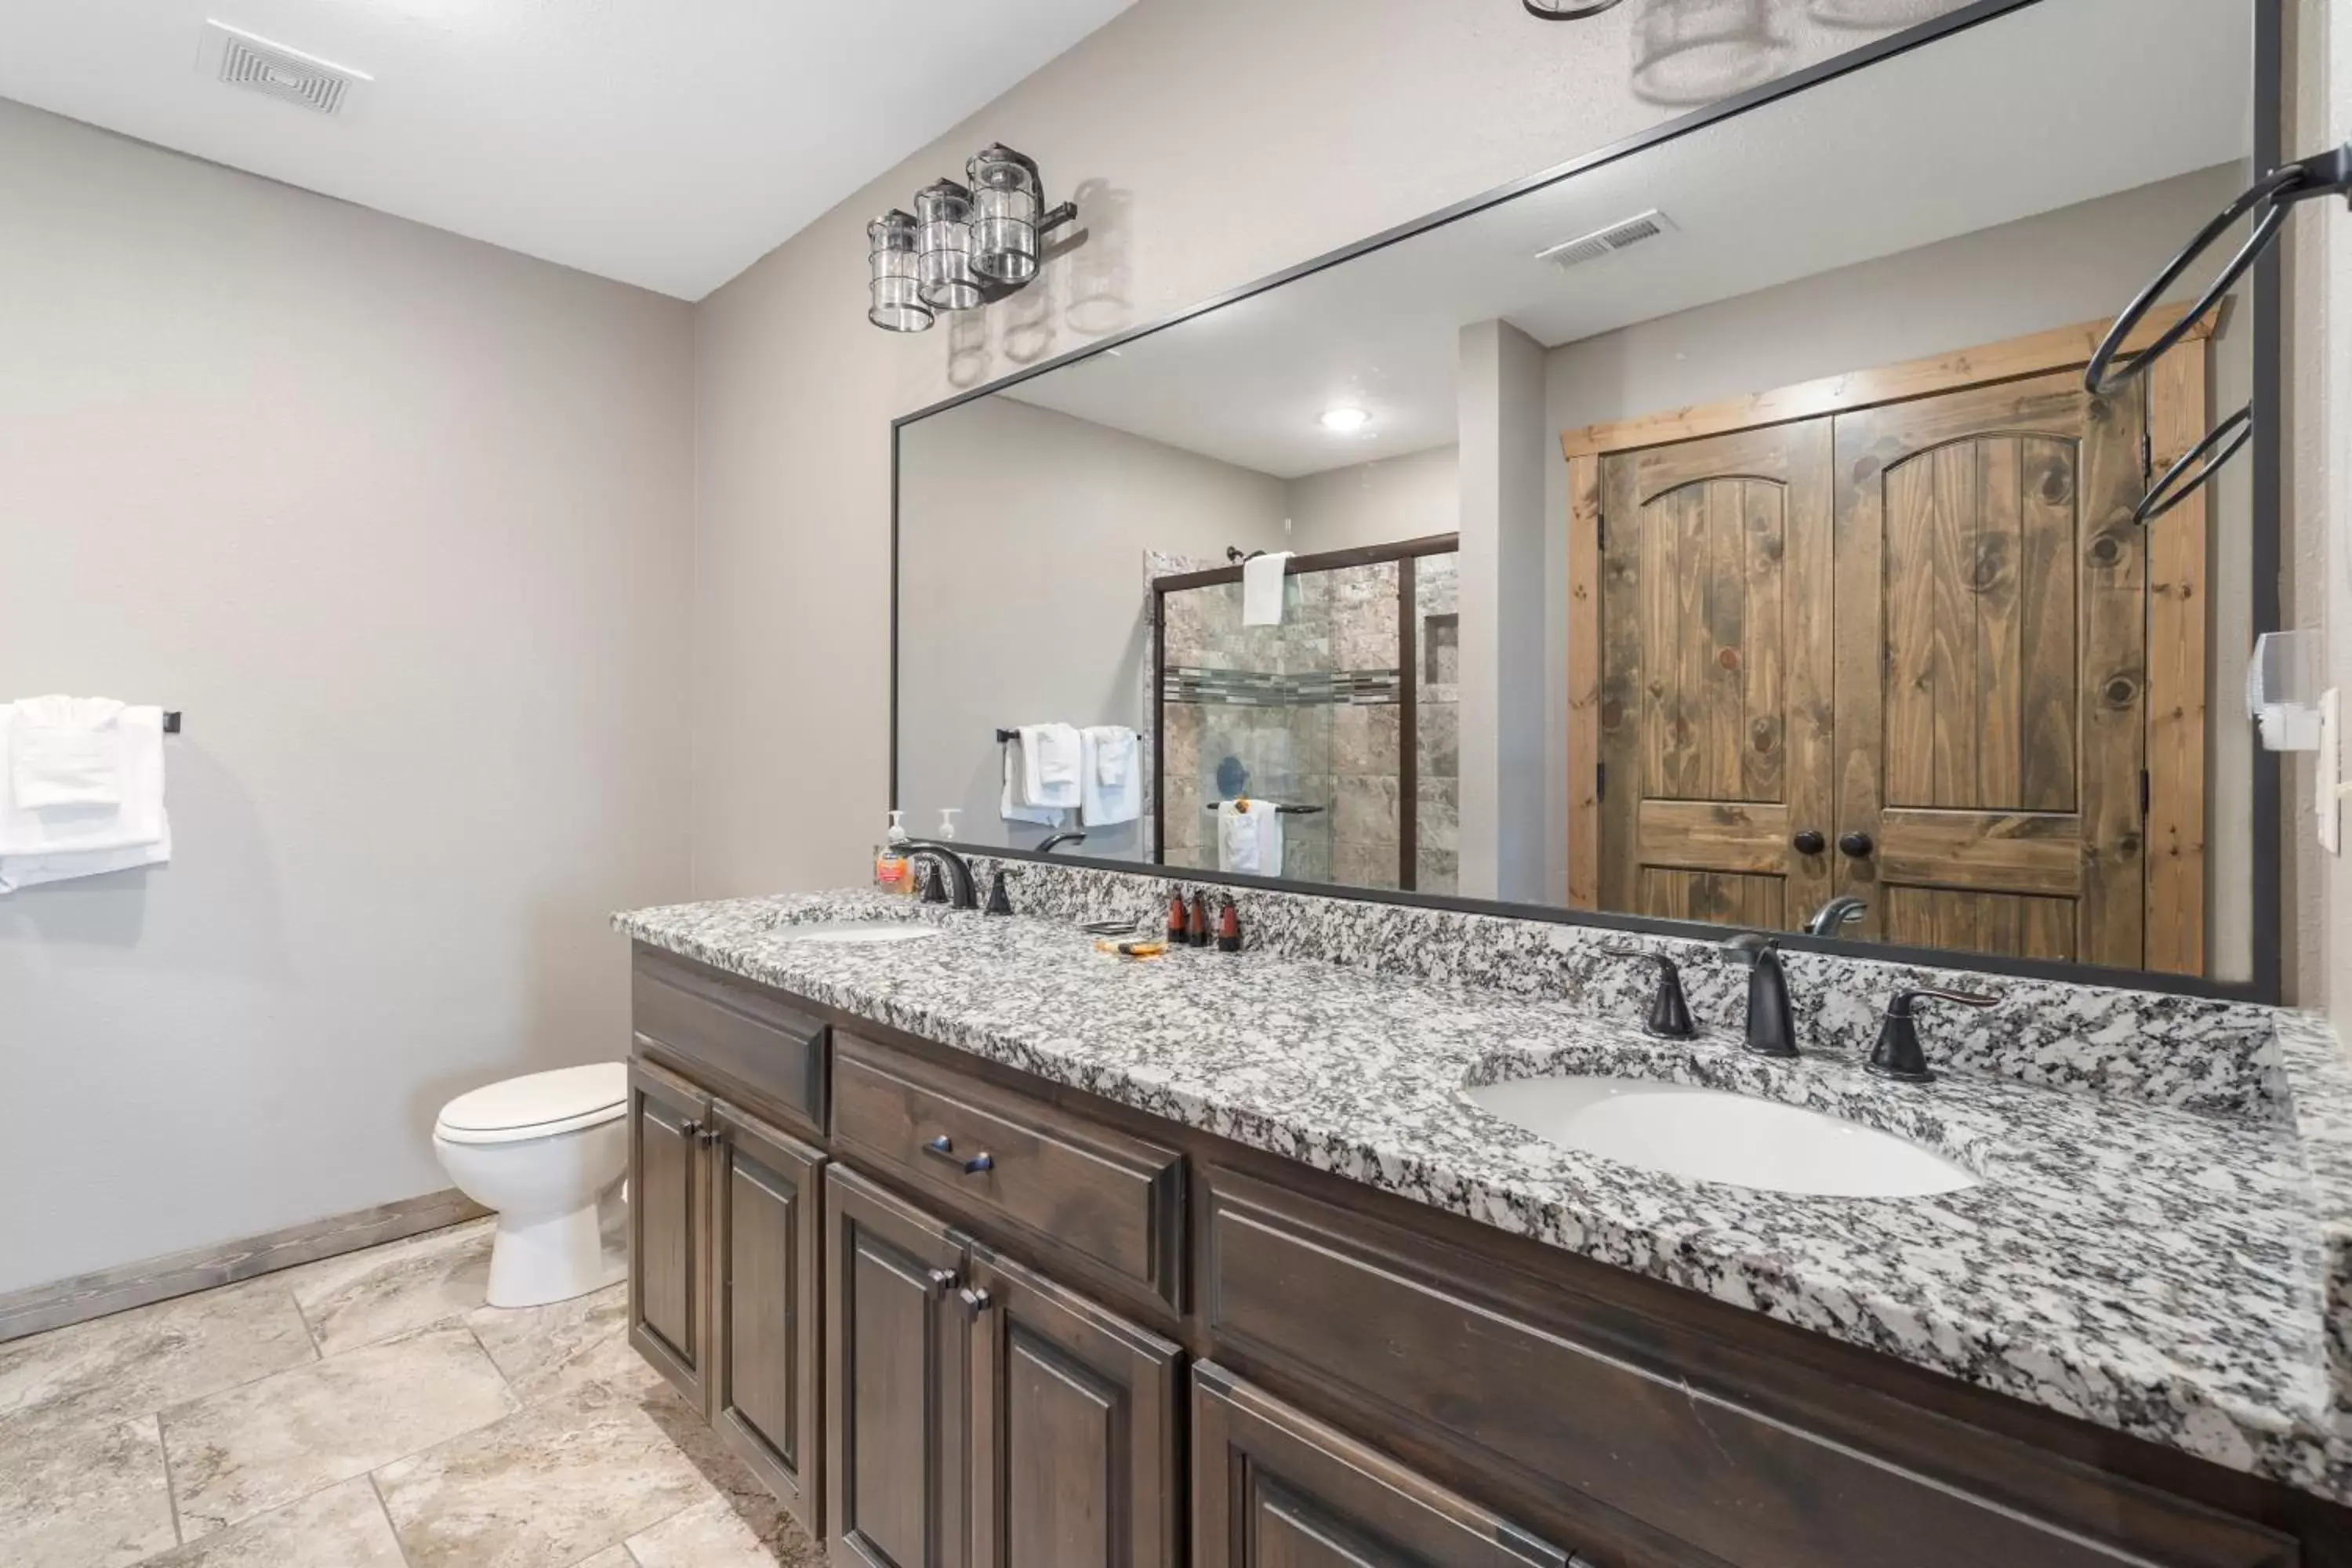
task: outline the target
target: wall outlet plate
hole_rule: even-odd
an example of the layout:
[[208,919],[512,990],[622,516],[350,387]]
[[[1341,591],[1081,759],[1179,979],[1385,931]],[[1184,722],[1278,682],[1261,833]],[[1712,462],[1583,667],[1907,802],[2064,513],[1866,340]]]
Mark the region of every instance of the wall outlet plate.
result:
[[2320,741],[2315,759],[2315,807],[2320,845],[2329,853],[2341,854],[2341,818],[2344,800],[2352,788],[2344,783],[2341,752],[2340,691],[2331,689],[2321,695],[2318,705]]

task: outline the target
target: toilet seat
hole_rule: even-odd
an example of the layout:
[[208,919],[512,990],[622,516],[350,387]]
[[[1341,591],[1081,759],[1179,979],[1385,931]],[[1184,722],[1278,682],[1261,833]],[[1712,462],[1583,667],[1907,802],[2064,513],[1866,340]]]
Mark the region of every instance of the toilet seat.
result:
[[492,1145],[541,1139],[602,1125],[620,1119],[626,1110],[627,1079],[625,1062],[606,1062],[527,1075],[488,1085],[455,1098],[443,1108],[435,1128],[435,1138],[453,1144]]

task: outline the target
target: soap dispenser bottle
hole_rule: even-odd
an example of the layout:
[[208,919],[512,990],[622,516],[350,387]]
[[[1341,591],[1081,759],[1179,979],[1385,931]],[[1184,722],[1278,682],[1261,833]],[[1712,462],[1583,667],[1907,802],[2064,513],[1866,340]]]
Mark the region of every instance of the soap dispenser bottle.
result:
[[916,891],[912,863],[907,853],[909,837],[903,825],[903,810],[894,809],[889,812],[890,820],[884,843],[877,851],[875,883],[880,890],[893,895],[908,896]]

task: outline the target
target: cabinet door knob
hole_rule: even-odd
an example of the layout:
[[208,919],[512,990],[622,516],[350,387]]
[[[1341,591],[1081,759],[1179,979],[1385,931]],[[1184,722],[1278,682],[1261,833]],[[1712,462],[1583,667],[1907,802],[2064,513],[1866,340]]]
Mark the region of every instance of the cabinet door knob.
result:
[[1792,847],[1801,855],[1812,856],[1823,853],[1827,847],[1827,838],[1819,829],[1807,828],[1799,832],[1791,839]]
[[696,1139],[700,1139],[702,1135],[702,1123],[698,1120],[685,1120],[679,1125],[679,1132],[682,1137]]
[[947,1295],[959,1285],[960,1275],[954,1270],[940,1268],[933,1268],[929,1275],[929,1281],[935,1292],[941,1296]]
[[1859,831],[1853,831],[1843,836],[1839,841],[1839,847],[1842,853],[1851,858],[1860,859],[1869,858],[1875,850],[1874,841],[1869,834]]
[[976,1316],[986,1310],[993,1304],[992,1295],[985,1289],[964,1288],[960,1292],[961,1299],[971,1313]]

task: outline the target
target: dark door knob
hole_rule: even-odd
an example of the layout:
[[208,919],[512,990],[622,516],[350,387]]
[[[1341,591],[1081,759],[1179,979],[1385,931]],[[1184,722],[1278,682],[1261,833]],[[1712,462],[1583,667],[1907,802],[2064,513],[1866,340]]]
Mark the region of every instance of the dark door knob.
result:
[[1795,850],[1801,855],[1811,856],[1822,854],[1827,847],[1827,841],[1823,834],[1816,829],[1805,829],[1798,833],[1792,837],[1791,844]]
[[1842,853],[1850,858],[1858,859],[1869,858],[1874,851],[1874,842],[1871,836],[1864,832],[1854,831],[1843,835],[1839,841],[1839,847]]

